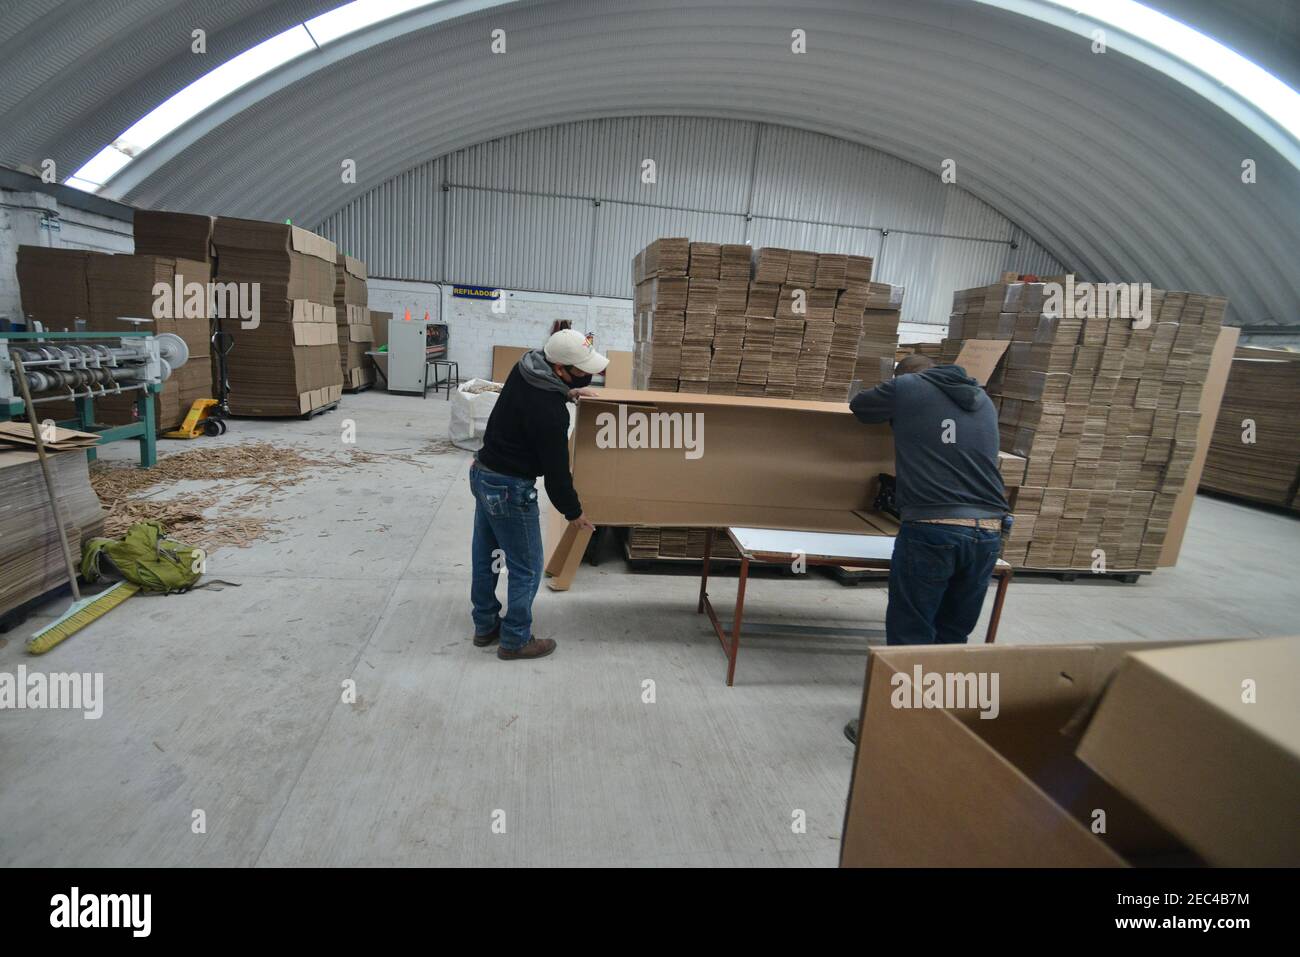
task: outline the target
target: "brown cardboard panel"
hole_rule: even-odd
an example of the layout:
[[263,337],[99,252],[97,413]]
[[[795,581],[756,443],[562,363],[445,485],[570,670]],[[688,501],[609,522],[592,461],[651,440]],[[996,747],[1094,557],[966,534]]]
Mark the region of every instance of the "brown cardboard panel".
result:
[[1159,567],[1170,567],[1176,565],[1207,458],[1232,364],[1232,360],[1240,335],[1240,328],[1224,326],[1220,329],[1210,360],[1210,365],[1198,406],[1200,419],[1197,431],[1195,453],[1186,473],[1186,479],[1174,505],[1158,563]]
[[991,339],[967,339],[963,345],[957,357],[955,364],[962,367],[981,385],[986,385],[1010,344],[1009,340]]
[[616,389],[632,389],[633,352],[610,350],[606,354],[609,360],[609,365],[605,371],[605,384],[607,388]]
[[[893,469],[893,439],[887,425],[866,426],[856,420],[846,406],[833,403],[772,400],[731,396],[603,390],[598,398],[578,402],[572,456],[575,486],[596,525],[678,524],[708,526],[743,525],[830,530],[856,526],[852,511],[870,508],[877,475]],[[692,460],[682,448],[600,448],[597,443],[598,420],[606,412],[618,416],[620,402],[631,412],[652,406],[656,413],[691,415],[703,423],[701,454]]]
[[393,313],[369,310],[368,324],[372,327],[374,347],[377,350],[388,343],[388,324],[392,321]]
[[493,345],[492,382],[504,383],[510,372],[520,359],[526,352],[531,351],[530,347],[523,347],[503,345]]
[[[593,532],[585,528],[581,530],[564,521],[563,516],[559,515],[559,519],[564,525],[555,548],[545,566],[548,587],[555,591],[564,591],[570,588]],[[589,509],[584,502],[584,513]]]
[[[1078,714],[1089,705],[1126,653],[1153,645],[1109,643],[1096,645],[1024,646],[971,646],[873,649],[868,661],[859,738],[841,848],[841,866],[1123,866],[1127,863],[1194,862],[1176,839],[1073,755]],[[910,702],[916,667],[924,673],[998,675],[997,717],[981,719],[979,709],[895,707],[895,692]],[[1106,834],[1093,834],[1089,826],[1098,807],[1106,811]]]
[[[1123,662],[1108,685],[1076,750],[1079,757],[1211,864],[1218,866],[1300,866],[1300,830],[1295,823],[1300,801],[1300,724],[1296,711],[1300,695],[1300,637],[1203,643],[1177,648],[1136,651]],[[1243,700],[1243,682],[1254,682],[1254,701]]]

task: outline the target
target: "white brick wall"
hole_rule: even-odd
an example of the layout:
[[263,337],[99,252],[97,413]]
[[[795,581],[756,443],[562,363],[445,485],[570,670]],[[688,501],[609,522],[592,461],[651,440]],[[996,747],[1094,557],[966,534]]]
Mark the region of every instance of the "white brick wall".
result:
[[504,313],[494,312],[490,301],[453,298],[450,285],[440,288],[437,284],[377,279],[368,281],[370,308],[393,313],[398,322],[409,307],[413,318],[422,318],[427,311],[431,317],[445,321],[449,325],[450,357],[458,361],[461,378],[490,377],[493,345],[541,347],[556,320],[569,320],[577,331],[595,333],[596,349],[632,351],[632,304],[629,300],[504,290]]

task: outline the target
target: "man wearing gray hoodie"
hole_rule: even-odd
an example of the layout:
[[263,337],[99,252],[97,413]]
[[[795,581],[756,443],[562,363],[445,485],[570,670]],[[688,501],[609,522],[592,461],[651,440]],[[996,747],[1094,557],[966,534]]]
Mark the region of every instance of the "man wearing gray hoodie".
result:
[[[895,378],[854,396],[849,408],[864,423],[890,422],[895,441],[896,501],[902,521],[892,554],[886,627],[887,645],[965,643],[978,620],[990,578],[1000,550],[1002,523],[1009,511],[998,463],[999,438],[996,408],[981,386],[958,365],[937,365],[927,356],[911,355],[897,365]],[[856,721],[844,730],[851,740],[856,738]]]
[[849,405],[857,418],[866,423],[890,422],[895,438],[896,500],[902,524],[896,541],[891,565],[887,644],[965,643],[976,623],[1000,546],[1001,522],[1009,510],[998,465],[999,438],[996,408],[981,386],[958,365],[936,366],[930,358],[914,354],[899,362],[895,378],[856,395]]

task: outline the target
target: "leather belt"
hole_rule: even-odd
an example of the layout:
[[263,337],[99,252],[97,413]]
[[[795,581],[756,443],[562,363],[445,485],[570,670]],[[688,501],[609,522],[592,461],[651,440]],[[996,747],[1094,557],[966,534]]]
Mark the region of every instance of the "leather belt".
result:
[[940,518],[938,519],[931,519],[915,520],[919,523],[953,525],[965,527],[978,528],[991,531],[1001,531],[1002,520],[997,518]]

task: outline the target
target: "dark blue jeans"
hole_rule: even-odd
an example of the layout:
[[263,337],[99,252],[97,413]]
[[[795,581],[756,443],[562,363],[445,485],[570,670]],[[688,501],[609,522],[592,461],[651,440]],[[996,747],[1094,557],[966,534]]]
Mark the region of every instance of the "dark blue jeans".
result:
[[[543,575],[544,559],[535,480],[512,477],[488,470],[476,463],[470,469],[470,486],[476,502],[472,547],[472,578],[471,593],[472,615],[476,634],[488,634],[500,625],[500,645],[511,650],[521,647],[531,639],[532,605]],[[507,614],[500,618],[501,606],[495,595],[499,572],[504,567],[508,573]]]
[[978,620],[992,571],[1000,551],[1000,536],[998,532],[963,526],[904,522],[897,536],[891,562],[886,629],[888,645],[965,643]]

